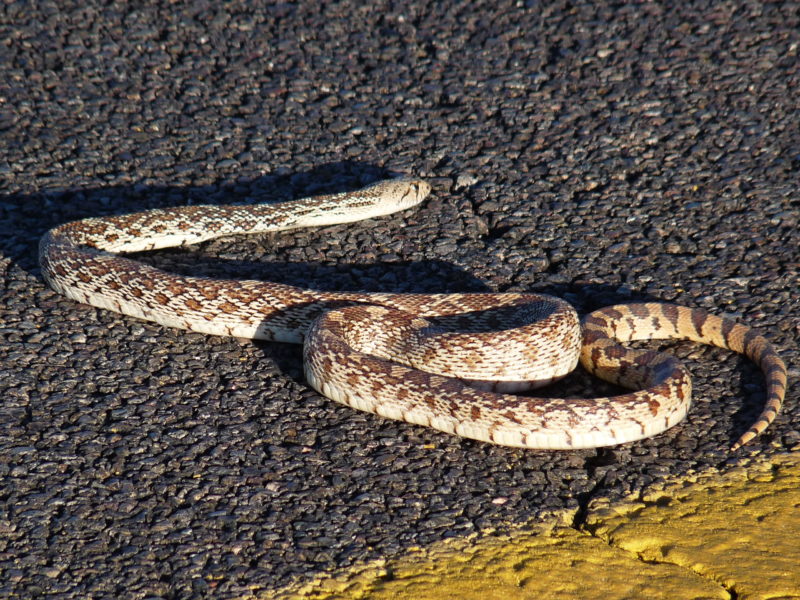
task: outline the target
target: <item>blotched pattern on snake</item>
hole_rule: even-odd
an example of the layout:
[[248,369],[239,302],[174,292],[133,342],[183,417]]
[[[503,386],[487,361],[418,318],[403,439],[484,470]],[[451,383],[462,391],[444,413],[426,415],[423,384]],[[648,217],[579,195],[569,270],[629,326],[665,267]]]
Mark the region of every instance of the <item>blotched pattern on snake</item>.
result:
[[[734,450],[764,430],[779,412],[787,384],[786,367],[768,341],[744,325],[691,308],[659,303],[619,305],[592,312],[581,323],[574,309],[563,300],[545,295],[514,293],[412,294],[325,292],[267,282],[223,280],[174,275],[117,254],[191,244],[216,237],[351,222],[393,213],[416,205],[428,195],[431,186],[418,179],[386,180],[354,192],[314,197],[275,205],[182,207],[77,221],[53,228],[41,239],[40,258],[44,277],[54,289],[77,301],[170,326],[211,334],[303,343],[307,382],[325,396],[358,409],[472,438],[509,446],[551,449],[570,449],[613,445],[658,434],[684,419],[691,401],[691,378],[681,363],[667,354],[626,348],[617,343],[645,339],[681,338],[723,347],[744,354],[759,365],[766,377],[766,405],[755,423],[733,445]],[[577,361],[597,376],[636,391],[612,398],[538,398],[511,394],[557,380],[576,368]]]

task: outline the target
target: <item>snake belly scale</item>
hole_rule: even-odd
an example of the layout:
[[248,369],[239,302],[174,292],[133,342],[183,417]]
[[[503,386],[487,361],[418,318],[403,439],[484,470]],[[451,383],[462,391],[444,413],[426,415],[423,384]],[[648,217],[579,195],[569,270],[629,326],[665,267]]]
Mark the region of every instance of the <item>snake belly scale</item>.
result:
[[[591,448],[624,443],[660,433],[684,419],[691,402],[691,379],[680,361],[664,353],[626,348],[620,342],[645,339],[687,339],[735,350],[757,363],[766,377],[766,402],[758,419],[733,445],[734,450],[763,431],[779,412],[787,385],[786,367],[768,340],[744,325],[691,308],[661,303],[618,305],[595,311],[581,321],[569,303],[551,296],[516,293],[416,294],[325,292],[262,281],[223,280],[171,274],[119,254],[198,243],[215,237],[352,222],[396,212],[419,204],[430,193],[430,185],[416,178],[381,181],[361,190],[282,203],[238,206],[192,206],[151,210],[128,215],[86,219],[58,226],[42,236],[39,252],[43,275],[53,289],[77,301],[166,325],[204,333],[304,344],[304,368],[308,383],[325,396],[358,409],[471,438],[509,446],[549,449]],[[610,398],[540,398],[513,394],[565,377],[579,362],[592,373],[635,391]]]

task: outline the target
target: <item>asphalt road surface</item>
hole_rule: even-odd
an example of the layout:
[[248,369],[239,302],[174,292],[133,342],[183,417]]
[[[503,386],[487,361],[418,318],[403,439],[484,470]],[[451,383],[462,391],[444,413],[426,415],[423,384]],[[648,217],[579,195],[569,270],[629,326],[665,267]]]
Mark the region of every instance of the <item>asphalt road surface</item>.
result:
[[[586,2],[491,2],[252,3],[246,2],[7,2],[0,7],[0,595],[5,597],[98,598],[231,598],[278,587],[290,581],[454,536],[504,529],[564,508],[579,509],[597,496],[617,497],[675,475],[786,451],[800,443],[797,379],[800,130],[799,5],[795,3],[684,3],[678,8]],[[394,173],[422,176],[434,185],[434,195],[416,210],[360,224],[218,241],[141,257],[170,271],[230,278],[257,278],[325,289],[400,291],[541,291],[565,297],[583,312],[608,304],[641,299],[671,301],[733,316],[766,332],[793,370],[785,411],[764,435],[733,455],[726,450],[759,411],[765,394],[761,375],[751,363],[728,352],[680,342],[667,347],[690,364],[696,401],[686,422],[655,438],[604,450],[549,452],[501,448],[358,412],[321,397],[303,382],[300,347],[210,337],[168,329],[67,301],[44,286],[37,264],[37,240],[50,227],[69,220],[180,204],[276,201],[356,187]],[[546,393],[598,395],[613,389],[579,372]]]

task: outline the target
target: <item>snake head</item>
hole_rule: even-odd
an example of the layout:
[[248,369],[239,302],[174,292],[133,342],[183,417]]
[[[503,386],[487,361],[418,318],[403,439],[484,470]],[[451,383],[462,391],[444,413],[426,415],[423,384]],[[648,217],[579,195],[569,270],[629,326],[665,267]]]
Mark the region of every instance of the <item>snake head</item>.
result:
[[431,191],[431,186],[425,181],[418,178],[402,177],[402,178],[383,180],[369,186],[362,191],[383,199],[386,209],[386,214],[415,206],[423,201]]

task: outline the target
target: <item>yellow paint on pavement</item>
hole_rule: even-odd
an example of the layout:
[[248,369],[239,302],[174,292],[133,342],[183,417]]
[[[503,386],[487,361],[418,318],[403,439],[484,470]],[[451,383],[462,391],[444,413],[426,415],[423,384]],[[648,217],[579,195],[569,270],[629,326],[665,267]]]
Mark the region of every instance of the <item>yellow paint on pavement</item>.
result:
[[796,454],[774,458],[772,462],[728,472],[722,477],[707,474],[693,482],[687,482],[649,493],[641,502],[633,502],[617,507],[596,508],[587,521],[586,529],[610,544],[646,561],[675,564],[717,582],[739,600],[800,598],[800,460]]
[[550,523],[500,536],[490,536],[442,543],[395,560],[375,562],[286,589],[255,595],[261,598],[429,600],[458,598],[467,600],[568,599],[680,599],[800,600],[800,456],[793,454],[773,458],[771,462],[724,472],[696,475],[648,491],[646,495],[615,504],[600,499],[590,506],[585,526],[579,530],[566,526],[572,515],[564,514]]

